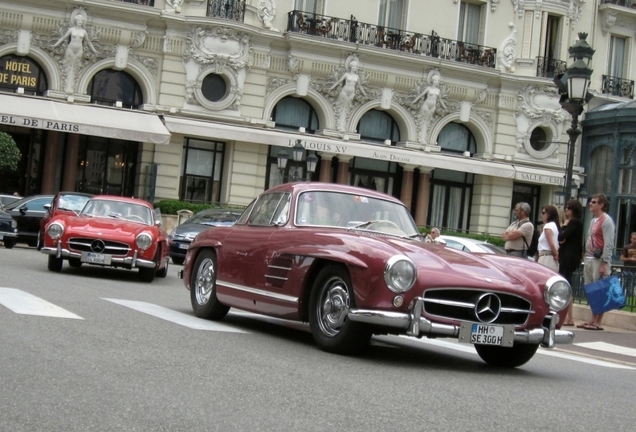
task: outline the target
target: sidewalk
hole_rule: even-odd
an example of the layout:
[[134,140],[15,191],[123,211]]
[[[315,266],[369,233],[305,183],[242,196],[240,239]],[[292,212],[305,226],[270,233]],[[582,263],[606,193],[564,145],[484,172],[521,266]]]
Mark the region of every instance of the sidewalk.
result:
[[[636,313],[617,311],[612,311],[604,314],[602,324],[603,326],[632,331],[636,331]],[[573,304],[573,320],[586,322],[590,321],[592,316],[590,308],[587,305]]]

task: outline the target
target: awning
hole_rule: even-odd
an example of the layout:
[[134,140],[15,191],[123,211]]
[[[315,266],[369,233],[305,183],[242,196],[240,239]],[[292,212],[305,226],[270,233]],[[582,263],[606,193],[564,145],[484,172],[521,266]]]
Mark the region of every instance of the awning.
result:
[[112,108],[94,105],[76,104],[29,96],[8,94],[0,94],[0,123],[18,127],[35,128],[63,132],[158,144],[168,144],[170,140],[170,134],[157,115],[128,109]]
[[188,136],[199,137],[290,147],[295,146],[296,140],[300,140],[305,149],[337,155],[367,158],[399,163],[416,167],[439,168],[510,179],[515,178],[515,169],[508,163],[493,162],[475,158],[457,156],[441,153],[427,153],[417,150],[334,139],[318,135],[294,133],[289,133],[278,130],[245,126],[231,125],[184,118],[165,116],[164,120],[167,128],[170,132]]

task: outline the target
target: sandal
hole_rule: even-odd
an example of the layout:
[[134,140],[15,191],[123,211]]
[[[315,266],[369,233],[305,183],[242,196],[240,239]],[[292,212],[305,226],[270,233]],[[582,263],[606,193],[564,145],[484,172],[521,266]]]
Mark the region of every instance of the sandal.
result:
[[587,328],[585,327],[589,325],[589,323],[583,323],[576,326],[578,328],[583,328],[581,329]]
[[571,327],[575,325],[573,322],[571,323],[564,323],[563,326]]
[[589,330],[601,331],[604,330],[603,328],[597,325],[593,324],[587,324],[582,328]]

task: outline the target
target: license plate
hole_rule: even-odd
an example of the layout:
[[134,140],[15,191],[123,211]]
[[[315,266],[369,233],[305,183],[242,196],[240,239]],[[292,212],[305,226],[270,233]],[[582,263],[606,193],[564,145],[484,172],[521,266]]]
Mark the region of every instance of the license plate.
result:
[[179,243],[178,246],[179,249],[187,249],[189,248],[189,244],[185,243]]
[[81,257],[81,261],[84,262],[94,264],[110,265],[111,261],[111,255],[89,252],[83,252]]
[[513,326],[505,325],[497,325],[468,322],[462,322],[459,334],[459,342],[468,343],[479,345],[513,346],[514,338],[514,330]]

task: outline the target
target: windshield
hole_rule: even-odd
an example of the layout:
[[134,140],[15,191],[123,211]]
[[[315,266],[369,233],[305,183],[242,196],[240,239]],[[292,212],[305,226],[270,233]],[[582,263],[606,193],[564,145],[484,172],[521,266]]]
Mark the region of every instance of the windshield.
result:
[[410,214],[403,205],[393,202],[366,196],[334,192],[316,191],[309,191],[299,195],[296,206],[295,223],[300,226],[308,225],[329,226],[378,231],[404,236],[417,236],[419,232]]
[[209,225],[220,225],[233,224],[238,218],[242,212],[233,210],[215,209],[217,210],[206,210],[196,214],[186,221],[189,223],[195,223]]
[[81,216],[106,217],[120,219],[152,225],[153,221],[152,216],[152,210],[148,207],[140,204],[107,200],[94,199],[88,201],[81,213]]
[[80,212],[83,208],[86,203],[90,198],[90,196],[65,194],[59,197],[58,206],[59,209],[67,210],[71,210],[76,212]]

